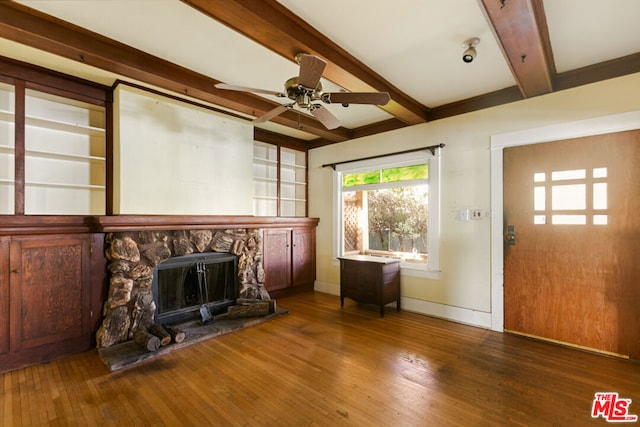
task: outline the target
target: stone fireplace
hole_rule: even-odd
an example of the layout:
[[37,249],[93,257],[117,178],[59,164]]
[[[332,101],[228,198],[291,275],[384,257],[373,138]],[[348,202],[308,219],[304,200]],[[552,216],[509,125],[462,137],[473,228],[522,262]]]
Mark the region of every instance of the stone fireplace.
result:
[[[255,228],[235,228],[217,229],[206,229],[123,231],[106,233],[105,252],[108,261],[109,283],[107,299],[103,308],[104,319],[96,335],[97,348],[105,348],[131,340],[136,331],[156,323],[158,315],[158,301],[154,291],[154,280],[157,288],[158,266],[162,271],[162,264],[171,260],[205,259],[206,254],[227,254],[226,261],[233,259],[237,297],[243,298],[269,300],[270,297],[264,286],[264,272],[262,262],[262,230]],[[220,290],[225,293],[221,301],[208,301],[209,307],[223,307],[236,297]],[[200,307],[200,296],[205,294],[198,292],[196,296],[192,295],[185,299],[193,302],[196,309]],[[194,281],[179,285],[193,291]],[[213,262],[199,260],[198,265],[204,264],[208,265]],[[204,270],[215,268],[204,266]]]

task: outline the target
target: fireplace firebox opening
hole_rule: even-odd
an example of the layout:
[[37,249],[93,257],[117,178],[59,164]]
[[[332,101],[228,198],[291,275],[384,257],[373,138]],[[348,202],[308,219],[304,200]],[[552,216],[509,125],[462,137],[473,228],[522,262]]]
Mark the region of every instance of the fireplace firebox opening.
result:
[[207,322],[209,315],[223,312],[230,306],[234,304],[239,295],[238,274],[238,259],[234,254],[215,252],[192,254],[172,258],[156,266],[153,276],[152,291],[156,303],[155,322],[161,324],[169,324],[200,318]]

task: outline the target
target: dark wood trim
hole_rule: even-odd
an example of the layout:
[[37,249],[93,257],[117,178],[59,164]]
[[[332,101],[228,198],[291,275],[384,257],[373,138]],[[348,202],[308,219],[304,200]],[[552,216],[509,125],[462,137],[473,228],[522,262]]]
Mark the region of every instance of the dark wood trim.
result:
[[407,124],[416,124],[425,122],[427,109],[421,104],[404,93],[376,73],[328,38],[275,0],[265,0],[258,2],[251,2],[239,0],[181,0],[203,13],[275,52],[287,59],[293,61],[296,54],[300,52],[306,52],[325,58],[328,62],[324,75],[329,80],[350,91],[385,91],[391,95],[391,101],[381,108]]
[[542,40],[549,37],[540,33],[546,29],[546,22],[539,24],[537,14],[544,11],[541,0],[500,1],[490,0],[481,0],[481,5],[499,43],[519,88],[525,97],[531,97],[553,92],[551,73],[546,49]]
[[[29,88],[61,96],[78,100],[97,105],[104,106],[106,102],[110,101],[110,88],[99,84],[44,68],[31,64],[0,56],[0,74],[11,77],[16,80],[23,80],[27,82]],[[2,5],[0,2],[0,10]]]
[[254,140],[257,141],[271,144],[306,152],[308,148],[307,141],[293,137],[258,128],[254,128]]
[[[10,345],[9,341],[10,331],[10,323],[3,320],[9,319],[10,312],[9,295],[10,290],[9,285],[10,274],[9,271],[9,250],[10,238],[7,236],[0,236],[0,354],[2,354],[10,351]],[[4,369],[0,368],[0,372]]]
[[640,53],[633,54],[607,61],[558,74],[554,78],[554,86],[556,90],[563,90],[600,81],[640,72]]
[[9,76],[6,76],[0,73],[0,83],[6,83],[4,84],[14,85],[15,83],[15,79]]
[[[505,1],[503,10],[499,1],[485,0],[481,2],[495,30],[518,84],[515,89],[509,88],[445,105],[429,108],[413,102],[386,82],[378,82],[376,74],[370,76],[367,68],[274,0],[251,2],[240,0],[182,0],[188,4],[237,30],[250,32],[251,37],[290,60],[300,49],[325,57],[329,62],[325,75],[348,90],[388,90],[393,98],[387,110],[394,115],[395,101],[420,123],[445,118],[515,101],[538,94],[565,89],[638,72],[640,68],[640,54],[634,54],[557,75],[542,0]],[[143,52],[14,2],[0,2],[0,37],[26,45],[156,87],[173,94],[201,100],[237,112],[236,117],[257,116],[279,104],[256,95],[215,89],[213,85],[218,81]],[[414,121],[403,116],[353,129],[340,128],[329,132],[313,118],[290,110],[272,120],[277,124],[305,131],[317,137],[305,143],[307,150],[400,128]],[[0,57],[0,73],[8,77],[17,75],[30,81],[51,87],[62,86],[71,92],[86,94],[86,82],[46,70],[47,77],[43,77],[42,68]],[[521,45],[527,46],[525,65],[521,64]],[[104,88],[95,83],[96,95],[89,95],[99,99]],[[24,75],[24,66],[29,66],[28,75]],[[513,34],[504,33],[508,28]]]
[[432,121],[462,114],[509,103],[522,100],[523,97],[518,87],[513,86],[508,88],[503,89],[490,93],[470,98],[431,109],[429,115],[429,120]]
[[[14,155],[14,215],[25,215],[25,202],[26,180],[25,164],[26,148],[26,90],[28,89],[63,97],[106,108],[106,118],[107,130],[105,141],[107,152],[107,162],[106,166],[107,178],[107,197],[112,190],[109,184],[109,177],[112,173],[112,111],[112,92],[110,88],[87,81],[0,56],[0,75],[3,81],[13,84],[15,92],[15,107],[14,122],[15,126],[14,139],[15,148]],[[107,207],[110,208],[109,198],[107,198]]]
[[102,314],[103,303],[107,300],[108,289],[107,272],[107,265],[104,254],[105,242],[105,237],[104,233],[92,233],[90,237],[91,242],[90,259],[90,268],[91,276],[89,281],[90,285],[90,294],[91,298],[90,307],[90,311],[91,319],[90,324],[93,342],[95,346],[95,334],[101,325],[103,317]]
[[114,135],[113,122],[114,113],[113,102],[109,102],[105,107],[105,119],[106,123],[105,136],[105,188],[105,214],[109,215],[113,214],[114,194],[114,143],[113,139]]
[[276,300],[281,298],[290,297],[304,293],[310,293],[314,292],[314,283],[307,283],[302,285],[292,286],[276,290],[270,290],[269,294],[271,298]]
[[544,4],[542,0],[532,0],[531,5],[532,12],[535,18],[542,47],[548,68],[549,73],[552,77],[557,73],[553,51],[550,39],[548,26],[546,18],[546,14],[544,8]]
[[94,227],[92,217],[86,216],[64,215],[2,215],[0,218],[0,235],[66,234],[86,233],[91,231]]
[[21,351],[0,354],[0,371],[4,372],[32,365],[45,363],[66,356],[86,351],[92,348],[93,335],[88,333],[81,336],[54,343],[43,345],[35,349],[28,349]]
[[117,232],[151,230],[183,230],[203,228],[275,228],[298,227],[316,227],[320,218],[294,217],[268,217],[246,216],[203,216],[139,215],[118,215],[116,216],[103,216],[91,217],[92,225],[95,231],[104,232]]
[[25,112],[26,110],[25,105],[26,101],[25,96],[25,81],[17,80],[14,85],[15,95],[14,134],[14,215],[23,215],[25,212],[25,135],[26,123]]
[[408,126],[407,124],[396,119],[390,119],[366,125],[356,128],[351,131],[352,139],[365,137],[376,134],[390,131],[402,128]]

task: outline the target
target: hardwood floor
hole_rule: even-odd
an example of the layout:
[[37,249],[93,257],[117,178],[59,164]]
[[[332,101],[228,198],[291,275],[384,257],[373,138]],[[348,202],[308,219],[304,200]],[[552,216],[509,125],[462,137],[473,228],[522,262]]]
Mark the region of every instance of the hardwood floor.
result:
[[590,418],[595,392],[610,391],[632,400],[628,413],[640,416],[640,363],[615,359],[507,334],[503,334],[391,309],[380,319],[377,307],[360,305],[348,299],[341,310],[338,297],[315,293],[305,293],[278,300],[278,305],[290,310],[290,314],[262,324],[185,348],[129,369],[110,374],[93,351],[0,375],[0,409],[4,426],[51,425],[115,425],[122,426],[163,425],[330,426],[341,425],[368,426],[581,425],[606,425],[604,418]]

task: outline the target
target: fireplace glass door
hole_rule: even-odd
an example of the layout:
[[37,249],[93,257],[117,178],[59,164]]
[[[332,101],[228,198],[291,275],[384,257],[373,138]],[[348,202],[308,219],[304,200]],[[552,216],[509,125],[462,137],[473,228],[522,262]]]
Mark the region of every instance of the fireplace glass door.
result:
[[200,314],[200,308],[205,307],[213,314],[224,311],[229,306],[234,304],[238,294],[237,277],[237,258],[232,254],[212,252],[213,253],[190,255],[173,258],[157,266],[154,274],[153,289],[156,306],[156,322],[161,323],[174,323],[178,321],[198,318]]

